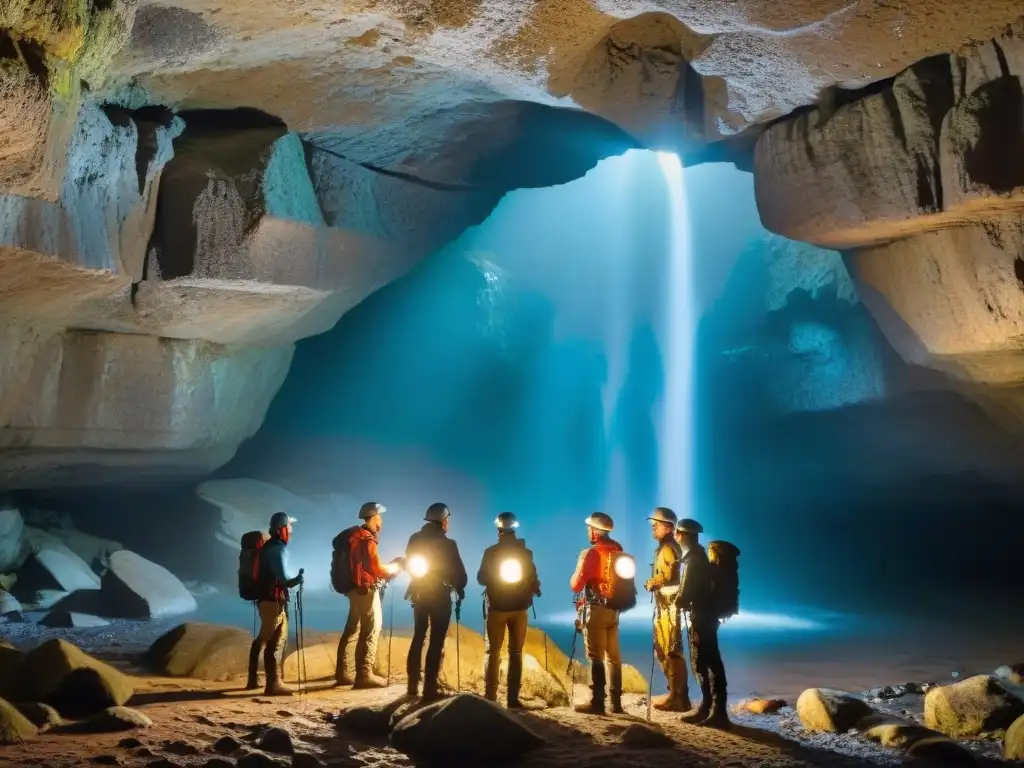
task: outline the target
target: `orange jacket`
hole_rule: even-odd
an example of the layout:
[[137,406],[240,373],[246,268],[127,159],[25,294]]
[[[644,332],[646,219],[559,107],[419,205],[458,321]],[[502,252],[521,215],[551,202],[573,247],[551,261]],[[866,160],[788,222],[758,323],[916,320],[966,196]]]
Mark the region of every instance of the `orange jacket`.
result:
[[622,545],[608,537],[603,537],[586,550],[582,552],[575,571],[570,580],[570,586],[573,592],[580,592],[587,588],[596,595],[607,596],[612,583],[611,564],[611,558],[614,553],[623,551]]
[[375,586],[379,581],[387,579],[389,575],[383,566],[379,558],[377,540],[375,535],[364,527],[360,526],[354,531],[350,540],[350,563],[354,582],[357,588],[369,588]]

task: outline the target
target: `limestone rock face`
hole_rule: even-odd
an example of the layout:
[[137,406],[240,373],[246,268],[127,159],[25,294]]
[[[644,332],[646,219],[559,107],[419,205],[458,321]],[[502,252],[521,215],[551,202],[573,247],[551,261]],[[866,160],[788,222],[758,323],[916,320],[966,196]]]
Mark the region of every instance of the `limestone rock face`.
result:
[[956,53],[931,57],[911,66],[889,82],[847,104],[836,103],[820,106],[775,124],[759,139],[755,154],[755,176],[759,211],[766,227],[785,236],[830,247],[863,245],[974,220],[981,214],[1024,209],[1024,138],[1019,129],[1024,69],[1024,21],[1018,21],[989,42],[971,45]]

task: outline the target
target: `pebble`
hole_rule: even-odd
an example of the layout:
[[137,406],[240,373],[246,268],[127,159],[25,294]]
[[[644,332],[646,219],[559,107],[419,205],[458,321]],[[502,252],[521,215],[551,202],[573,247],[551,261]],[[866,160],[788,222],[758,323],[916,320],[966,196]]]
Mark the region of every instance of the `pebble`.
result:
[[274,753],[286,755],[291,755],[294,751],[294,747],[291,735],[287,730],[277,727],[270,727],[261,734],[258,743],[259,748]]

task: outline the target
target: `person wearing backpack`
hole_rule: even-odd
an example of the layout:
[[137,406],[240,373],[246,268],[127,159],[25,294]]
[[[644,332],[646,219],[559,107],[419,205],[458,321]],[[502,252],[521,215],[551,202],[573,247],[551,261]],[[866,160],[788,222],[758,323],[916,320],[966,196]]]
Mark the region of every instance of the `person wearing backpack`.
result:
[[645,589],[653,594],[654,606],[654,643],[656,655],[665,675],[668,686],[668,694],[652,700],[652,706],[660,711],[685,712],[691,709],[688,691],[688,676],[682,651],[681,624],[679,611],[675,604],[679,583],[682,552],[674,537],[678,516],[668,507],[657,507],[648,519],[651,523],[653,536],[658,543],[652,568],[652,574],[645,584]]
[[[238,576],[238,589],[240,598],[253,604],[255,613],[261,596],[259,580],[258,560],[260,551],[269,538],[269,533],[257,530],[242,534],[240,545]],[[247,683],[244,690],[255,690],[259,688],[258,669],[259,661],[264,649],[264,645],[258,634],[254,638],[250,648]]]
[[264,661],[266,676],[265,696],[290,696],[294,691],[282,683],[283,660],[287,639],[288,626],[287,605],[290,600],[289,590],[304,583],[304,578],[301,570],[293,576],[289,566],[287,547],[291,537],[295,520],[282,511],[272,515],[269,527],[270,539],[259,549],[258,570],[260,631],[257,640],[265,646]]
[[423,700],[428,701],[440,698],[438,683],[446,636],[451,622],[452,604],[452,591],[456,593],[459,606],[464,599],[468,577],[456,543],[447,536],[450,514],[448,507],[442,503],[434,503],[426,511],[423,528],[411,536],[407,546],[405,564],[411,578],[406,596],[412,603],[414,619],[414,631],[407,659],[408,695],[418,696],[423,650],[429,632],[423,680]]
[[612,713],[623,713],[621,702],[622,688],[622,669],[619,639],[619,613],[630,609],[636,602],[635,583],[630,598],[630,583],[635,574],[635,562],[631,573],[616,566],[619,558],[630,559],[623,552],[621,545],[609,536],[615,525],[610,515],[596,511],[586,519],[587,533],[591,546],[580,553],[576,569],[570,580],[570,587],[577,596],[576,600],[586,653],[591,663],[591,702],[573,707],[579,713],[600,715],[605,713],[605,691],[607,682]]
[[699,536],[703,531],[701,524],[694,519],[682,519],[676,525],[676,539],[683,551],[680,584],[676,603],[679,609],[689,614],[689,646],[691,669],[701,688],[702,703],[682,716],[684,722],[710,727],[724,728],[729,726],[727,707],[727,680],[718,642],[719,612],[715,604],[714,569],[703,546],[699,542]]
[[540,584],[532,552],[526,548],[525,541],[516,537],[515,531],[519,524],[512,512],[503,512],[494,520],[498,531],[498,542],[484,551],[477,577],[478,583],[484,587],[485,603],[485,698],[496,702],[500,671],[500,656],[507,631],[509,648],[507,703],[508,709],[522,709],[519,697],[523,667],[523,653],[528,627],[528,611],[535,596],[541,596]]
[[[383,614],[381,600],[381,588],[399,572],[397,563],[381,564],[378,552],[378,537],[386,508],[378,502],[367,502],[361,506],[358,515],[363,524],[344,530],[333,540],[334,552],[331,575],[333,587],[347,597],[349,604],[347,621],[339,643],[335,676],[336,685],[353,685],[355,689],[386,688],[386,681],[374,674],[378,642],[383,626]],[[350,674],[348,662],[355,645],[355,675]]]

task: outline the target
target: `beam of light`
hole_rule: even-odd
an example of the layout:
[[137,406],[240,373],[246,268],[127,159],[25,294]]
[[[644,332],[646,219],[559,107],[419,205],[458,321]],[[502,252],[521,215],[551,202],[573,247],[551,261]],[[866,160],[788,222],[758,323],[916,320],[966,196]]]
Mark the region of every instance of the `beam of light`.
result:
[[667,264],[665,308],[660,330],[660,341],[665,361],[665,391],[659,430],[659,503],[675,509],[681,515],[699,515],[699,510],[692,510],[693,362],[696,322],[694,306],[692,238],[685,192],[683,169],[678,156],[672,153],[658,152],[657,156],[668,190]]
[[516,558],[509,558],[500,563],[499,574],[500,579],[503,583],[510,584],[517,584],[523,579],[523,571],[521,563]]
[[[747,611],[742,611],[722,626],[721,632],[746,631],[820,631],[829,628],[829,624],[823,621],[789,614]],[[620,615],[620,624],[625,628],[636,626],[650,627],[652,620],[652,613],[650,605],[641,605],[636,608]],[[564,612],[550,615],[547,620],[556,625],[570,625],[576,618],[575,612]]]

